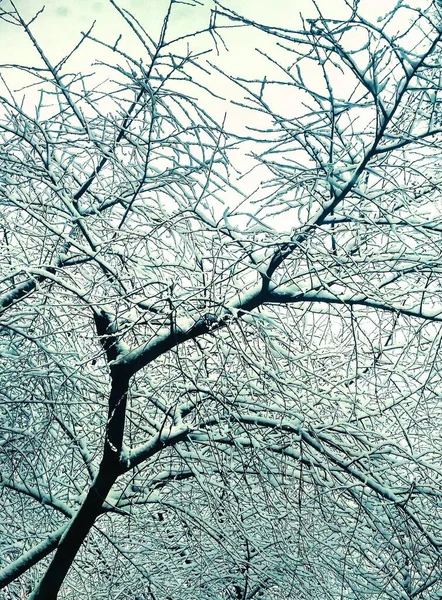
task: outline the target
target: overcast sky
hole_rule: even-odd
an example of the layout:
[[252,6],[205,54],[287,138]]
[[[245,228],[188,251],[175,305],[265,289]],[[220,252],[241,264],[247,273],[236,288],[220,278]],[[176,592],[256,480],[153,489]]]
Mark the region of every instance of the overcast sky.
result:
[[[15,4],[26,19],[30,19],[45,3],[45,10],[32,25],[32,30],[51,62],[55,64],[67,54],[81,38],[81,31],[87,31],[95,19],[96,23],[93,33],[96,37],[113,45],[119,35],[123,35],[119,47],[138,60],[145,52],[115,9],[108,0],[15,0]],[[311,18],[317,15],[313,0],[224,0],[225,5],[250,18],[262,23],[296,29],[302,27],[302,18]],[[209,58],[230,73],[261,78],[270,67],[255,51],[256,46],[262,47],[262,41],[255,29],[243,30],[240,34],[226,33],[225,38],[228,42],[229,52],[223,51],[218,57],[214,51]],[[21,30],[0,20],[0,64],[10,63],[43,66],[29,40]],[[173,8],[169,37],[186,34],[207,27],[211,10],[214,6],[213,0],[187,0],[196,3],[197,7],[176,3]],[[118,0],[119,6],[133,12],[152,37],[157,39],[170,0]],[[90,72],[93,61],[103,57],[97,45],[87,42],[66,66],[69,72]],[[368,17],[375,18],[392,8],[397,0],[360,0],[360,10]],[[343,18],[348,12],[344,0],[315,0],[321,10],[328,17]],[[23,71],[2,70],[9,84],[14,89],[20,88],[26,82]],[[204,49],[215,46],[209,36],[191,40],[193,49]],[[226,79],[212,77],[211,84],[220,94],[229,97],[230,89],[226,95]],[[37,102],[38,94],[36,88],[26,91],[29,103]],[[229,118],[234,121],[241,119],[230,105]],[[10,0],[0,0],[0,8],[7,9]],[[211,107],[219,113],[225,110],[225,106]]]
[[[149,62],[145,50],[122,19],[109,0],[46,0],[44,11],[32,25],[32,31],[54,66],[68,54],[81,38],[81,31],[87,31],[95,19],[94,37],[113,45],[121,33],[120,48],[137,60],[144,55],[145,64]],[[273,64],[255,51],[257,47],[275,57],[278,51],[274,38],[261,34],[253,27],[223,33],[230,51],[226,51],[219,43],[220,53],[218,57],[211,36],[207,34],[190,40],[193,50],[212,48],[209,59],[229,73],[260,80],[265,76],[272,79]],[[349,13],[345,0],[222,0],[224,4],[252,20],[265,24],[294,29],[302,29],[302,20],[316,17],[315,1],[325,16],[338,19],[346,18]],[[226,131],[251,136],[249,126],[265,129],[271,126],[270,117],[240,108],[230,100],[244,101],[245,92],[212,70],[212,75],[204,81],[214,91],[227,100],[218,100],[194,88],[191,93],[198,96],[198,103],[221,123],[226,113]],[[38,54],[23,31],[0,20],[0,64],[22,64],[43,67]],[[188,5],[176,3],[173,8],[167,39],[207,28],[214,4],[213,0],[187,0]],[[116,58],[115,53],[105,54],[98,45],[88,40],[67,64],[63,72],[78,73],[97,72],[95,83],[100,83],[109,76],[116,77],[115,72],[107,72],[92,64],[97,60],[105,60],[113,64]],[[305,112],[304,92],[293,86],[267,86],[265,99],[279,117],[291,119]],[[170,0],[119,0],[118,5],[131,11],[156,41]],[[360,0],[359,12],[374,22],[395,6],[398,0]],[[255,169],[249,176],[240,180],[237,185],[254,200],[254,192],[268,194],[262,185],[260,171]],[[346,73],[335,71],[333,83],[338,98],[350,97],[355,85],[354,79]],[[324,93],[324,83],[321,67],[315,76],[315,66],[310,62],[303,71],[303,81],[310,90],[315,88],[318,93]],[[239,173],[247,173],[255,163],[250,157],[248,148],[245,144],[234,156],[234,164]],[[42,6],[42,0],[16,0],[15,4],[25,18],[30,19]],[[17,90],[27,83],[25,73],[19,70],[1,69],[10,87]],[[39,99],[40,80],[38,85],[23,91],[28,96],[25,108],[32,113]],[[100,114],[115,113],[110,94],[100,102]],[[0,0],[0,8],[6,9],[10,0]],[[288,65],[293,59],[285,53],[283,62]],[[423,4],[422,0],[407,0],[409,4]],[[278,71],[278,79],[286,77]],[[356,39],[357,47],[361,46],[361,40]],[[91,87],[92,78],[86,82]],[[194,8],[189,3],[198,4]]]
[[[45,10],[32,25],[32,30],[50,59],[55,64],[71,50],[81,37],[81,31],[87,31],[95,19],[94,36],[113,44],[121,33],[120,47],[136,58],[140,58],[143,51],[112,5],[109,0],[15,0],[15,5],[28,20],[45,4]],[[315,1],[325,16],[341,18],[349,13],[344,0],[224,0],[224,4],[251,19],[270,25],[277,25],[294,29],[302,27],[301,17],[310,18],[316,16]],[[21,30],[0,20],[0,64],[11,63],[32,64],[38,67],[38,59],[30,41]],[[173,7],[169,36],[180,35],[207,27],[211,10],[214,6],[213,0],[186,0],[200,5],[195,7],[177,3]],[[228,39],[230,51],[221,57],[223,67],[237,69],[242,64],[249,72],[260,60],[255,51],[257,33],[251,29]],[[170,0],[118,0],[119,6],[133,12],[153,38],[157,37]],[[100,58],[98,47],[86,43],[69,64],[69,70],[86,72],[96,58]],[[359,10],[366,16],[375,20],[395,5],[396,0],[361,0]],[[208,36],[197,41],[201,48],[213,45]],[[0,0],[0,8],[7,9],[11,0]],[[409,0],[412,5],[420,0]]]
[[[63,56],[76,41],[81,31],[87,30],[93,21],[97,21],[95,32],[100,37],[110,40],[115,39],[121,31],[121,19],[108,0],[16,0],[16,6],[29,18],[45,4],[45,11],[34,24],[33,29],[44,47],[53,60]],[[315,16],[313,0],[225,0],[225,5],[266,24],[297,28],[301,25],[300,14],[306,19]],[[174,5],[172,23],[173,29],[171,33],[188,32],[208,25],[208,17],[213,4],[212,0],[199,0],[202,6],[192,8],[183,4]],[[140,20],[148,31],[153,34],[159,30],[169,0],[120,0],[118,5],[133,12]],[[8,26],[0,21],[0,31],[2,38],[0,54],[2,63],[21,60],[29,58],[30,47],[23,39],[17,29]],[[362,0],[361,7],[364,13],[375,17],[385,12],[394,5],[395,0]],[[318,4],[327,16],[339,17],[343,15],[344,0],[319,0]],[[9,0],[0,0],[0,6],[6,9]],[[130,35],[126,35],[124,41],[129,44]]]

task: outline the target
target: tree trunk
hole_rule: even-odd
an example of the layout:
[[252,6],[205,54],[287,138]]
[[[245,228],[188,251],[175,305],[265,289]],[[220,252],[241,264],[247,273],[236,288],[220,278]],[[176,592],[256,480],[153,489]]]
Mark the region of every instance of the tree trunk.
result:
[[34,589],[28,600],[56,600],[60,588],[74,560],[77,553],[102,510],[103,504],[112,486],[121,472],[119,461],[123,437],[128,386],[130,379],[121,372],[114,372],[112,380],[112,386],[109,401],[108,419],[105,436],[104,451],[98,474],[90,489],[84,502],[78,512],[72,519],[66,532],[62,537],[52,560],[45,573],[39,583]]
[[79,511],[72,520],[66,532],[62,538],[52,560],[43,577],[30,596],[28,600],[56,600],[60,588],[77,553],[102,510],[103,503],[118,475],[118,471],[112,468],[103,460],[99,473]]

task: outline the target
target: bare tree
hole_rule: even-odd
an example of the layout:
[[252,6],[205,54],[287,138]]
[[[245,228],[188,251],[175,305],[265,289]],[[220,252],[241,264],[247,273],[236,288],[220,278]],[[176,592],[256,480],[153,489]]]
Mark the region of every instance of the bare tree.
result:
[[[441,148],[440,17],[438,5],[398,6],[373,23],[358,2],[343,2],[339,17],[320,12],[296,28],[269,26],[217,2],[211,7],[207,29],[168,35],[179,1],[171,1],[156,39],[134,16],[110,0],[123,25],[141,44],[144,55],[139,61],[126,52],[122,41],[98,40],[92,27],[69,54],[53,64],[34,35],[33,28],[11,1],[0,16],[31,39],[39,65],[3,65],[0,173],[1,290],[0,309],[2,511],[0,584],[7,596],[50,600],[58,597],[174,599],[405,598],[435,599],[442,593],[440,356],[442,311],[440,273],[441,241],[439,153]],[[71,59],[91,44],[99,47],[104,84],[94,74],[68,72]],[[19,69],[40,98],[34,108],[7,84],[10,68]],[[224,57],[250,38],[258,49],[255,63],[223,67]],[[224,87],[242,127],[218,116]]]

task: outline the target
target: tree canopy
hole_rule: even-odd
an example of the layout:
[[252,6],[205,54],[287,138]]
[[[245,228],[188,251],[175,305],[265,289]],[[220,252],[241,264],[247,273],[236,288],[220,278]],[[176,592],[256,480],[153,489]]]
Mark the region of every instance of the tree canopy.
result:
[[[169,0],[158,32],[115,0],[108,1],[121,23],[122,36],[112,40],[95,37],[94,26],[80,35],[69,54],[52,59],[34,32],[41,14],[28,18],[11,0],[0,2],[0,21],[32,43],[29,62],[0,64],[0,587],[5,599],[103,598],[149,600],[436,599],[442,597],[441,278],[442,222],[440,155],[442,149],[441,8],[437,2],[397,3],[379,17],[362,1],[313,2],[314,14],[281,25],[262,21],[247,3]],[[183,12],[199,15],[191,32],[172,29]],[[70,70],[80,53],[97,56],[92,69]]]

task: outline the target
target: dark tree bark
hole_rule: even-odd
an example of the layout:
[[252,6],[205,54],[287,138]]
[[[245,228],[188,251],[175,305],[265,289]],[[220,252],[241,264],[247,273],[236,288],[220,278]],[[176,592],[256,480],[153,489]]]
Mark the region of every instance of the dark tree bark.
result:
[[115,470],[108,470],[103,460],[102,467],[81,508],[73,519],[65,534],[62,538],[53,559],[40,582],[36,587],[29,598],[33,600],[55,600],[66,575],[70,568],[77,553],[102,510],[103,503],[117,476]]
[[96,520],[103,511],[103,505],[110,490],[121,472],[120,463],[120,455],[124,430],[125,415],[129,378],[120,370],[112,373],[112,386],[109,401],[109,410],[104,451],[98,474],[89,491],[83,504],[69,525],[66,532],[62,537],[52,560],[43,577],[30,596],[28,600],[55,600],[62,584],[73,562],[78,551],[84,542]]

